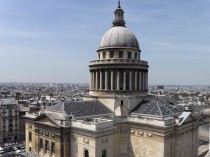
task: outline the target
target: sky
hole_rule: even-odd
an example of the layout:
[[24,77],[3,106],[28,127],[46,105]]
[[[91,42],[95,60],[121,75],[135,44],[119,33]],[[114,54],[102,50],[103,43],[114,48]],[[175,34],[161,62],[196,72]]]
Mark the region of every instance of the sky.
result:
[[[0,82],[29,82],[52,83],[89,83],[89,61],[97,59],[97,50],[100,41],[104,33],[111,27],[114,17],[113,13],[117,6],[117,0],[0,0]],[[149,62],[149,85],[210,85],[210,0],[121,0],[121,5],[125,13],[125,19],[127,28],[135,34],[139,42],[141,50],[141,59]]]

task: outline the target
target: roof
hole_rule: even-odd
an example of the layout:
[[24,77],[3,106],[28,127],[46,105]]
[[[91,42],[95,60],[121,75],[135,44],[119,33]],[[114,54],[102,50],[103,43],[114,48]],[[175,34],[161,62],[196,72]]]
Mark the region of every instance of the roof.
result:
[[140,49],[138,41],[134,34],[125,27],[121,26],[116,26],[111,28],[103,35],[103,36],[100,42],[99,49],[114,48],[134,48],[138,50]]
[[149,99],[143,99],[131,112],[131,114],[136,114],[149,115],[161,117],[167,117],[165,116],[175,115],[182,112],[182,110],[181,106],[177,105],[179,103],[174,100],[166,96],[160,96],[152,95],[154,96],[150,96]]
[[13,104],[11,105],[16,104],[16,102],[15,98],[7,98],[5,99],[0,99],[0,104],[4,105],[8,105]]
[[73,102],[67,101],[69,102],[65,102],[57,104],[48,108],[48,110],[51,110],[63,112],[67,115],[73,115],[75,117],[82,117],[96,115],[104,114],[108,114],[113,113],[111,110],[104,105],[98,101],[87,101],[77,102]]
[[20,156],[25,157],[44,157],[36,152],[32,151],[31,151],[29,152],[19,153]]

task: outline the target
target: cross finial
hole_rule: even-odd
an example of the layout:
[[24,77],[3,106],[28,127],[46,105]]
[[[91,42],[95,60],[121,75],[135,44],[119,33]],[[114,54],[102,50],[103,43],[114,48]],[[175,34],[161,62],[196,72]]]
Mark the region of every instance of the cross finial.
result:
[[121,8],[120,4],[120,0],[118,0],[118,8]]

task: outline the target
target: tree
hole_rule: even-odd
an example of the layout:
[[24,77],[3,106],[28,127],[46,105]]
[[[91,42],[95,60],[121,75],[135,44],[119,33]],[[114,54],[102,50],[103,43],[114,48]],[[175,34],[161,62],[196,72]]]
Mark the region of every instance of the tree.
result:
[[16,92],[15,99],[18,100],[20,99],[21,93],[20,92]]

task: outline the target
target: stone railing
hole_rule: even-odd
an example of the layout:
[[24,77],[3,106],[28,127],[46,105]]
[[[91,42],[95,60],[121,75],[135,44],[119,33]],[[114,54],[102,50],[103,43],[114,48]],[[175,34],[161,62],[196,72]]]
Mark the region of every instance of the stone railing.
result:
[[76,120],[72,121],[71,126],[76,127],[83,128],[89,130],[99,130],[107,128],[111,128],[115,125],[113,125],[113,121],[111,120],[96,118],[94,120],[89,122],[82,120]]
[[139,60],[125,59],[104,59],[102,60],[95,60],[90,62],[90,65],[106,64],[132,64],[143,65],[147,66],[148,64],[148,62],[147,61]]

